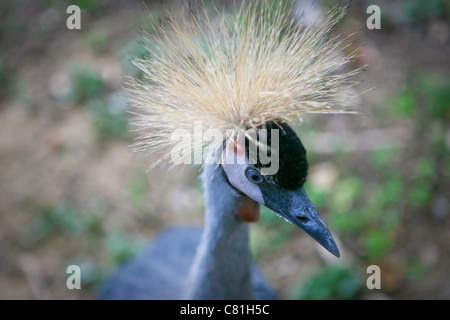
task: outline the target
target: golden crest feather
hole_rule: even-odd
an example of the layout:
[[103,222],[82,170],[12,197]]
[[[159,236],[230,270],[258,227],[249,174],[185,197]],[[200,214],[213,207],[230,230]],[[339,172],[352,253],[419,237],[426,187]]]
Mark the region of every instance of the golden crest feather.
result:
[[[354,102],[354,95],[348,93],[359,70],[342,71],[342,67],[354,58],[355,53],[345,54],[344,50],[348,45],[348,40],[330,33],[345,14],[345,9],[334,9],[328,13],[320,24],[306,26],[301,19],[295,20],[282,2],[270,1],[244,1],[232,16],[222,12],[213,20],[204,9],[201,20],[191,15],[191,21],[180,25],[173,17],[169,17],[167,28],[155,23],[158,32],[146,36],[145,45],[150,55],[143,59],[137,59],[133,62],[143,71],[143,79],[128,78],[127,88],[134,115],[134,123],[140,135],[134,150],[153,152],[164,149],[160,162],[170,157],[170,149],[178,142],[171,138],[175,129],[183,129],[193,134],[193,122],[200,122],[205,129],[212,128],[220,130],[223,134],[224,139],[250,128],[255,128],[269,121],[299,122],[306,113],[355,113],[349,109]],[[210,141],[193,141],[190,150],[203,149]]]

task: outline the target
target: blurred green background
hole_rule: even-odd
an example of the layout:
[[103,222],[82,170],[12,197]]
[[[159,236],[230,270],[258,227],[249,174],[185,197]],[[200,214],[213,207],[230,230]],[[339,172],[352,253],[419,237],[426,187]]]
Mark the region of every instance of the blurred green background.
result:
[[[123,75],[139,76],[139,71],[131,63],[131,57],[146,56],[140,43],[142,30],[152,32],[145,11],[166,20],[165,7],[170,8],[176,17],[182,17],[181,8],[188,6],[188,1],[109,1],[3,0],[0,6],[0,299],[70,299],[93,298],[104,280],[116,267],[134,255],[163,228],[173,225],[202,225],[203,199],[197,169],[177,167],[169,172],[164,166],[144,172],[158,156],[130,153],[134,134],[131,129],[122,87]],[[367,66],[359,77],[360,108],[363,115],[309,115],[298,131],[308,151],[311,172],[305,188],[340,245],[342,257],[337,259],[324,252],[304,233],[263,208],[260,221],[251,227],[251,245],[254,257],[283,299],[450,299],[450,124],[450,4],[443,0],[379,1],[352,1],[348,14],[337,30],[345,35],[357,32],[348,50],[358,50],[359,55],[352,67]],[[77,263],[82,269],[82,290],[67,290],[66,267]],[[75,3],[82,8],[81,30],[67,30],[66,7]],[[368,30],[366,9],[371,3],[381,7],[381,30]],[[381,267],[381,290],[368,290],[366,268],[373,264]],[[213,1],[220,9],[233,1]]]

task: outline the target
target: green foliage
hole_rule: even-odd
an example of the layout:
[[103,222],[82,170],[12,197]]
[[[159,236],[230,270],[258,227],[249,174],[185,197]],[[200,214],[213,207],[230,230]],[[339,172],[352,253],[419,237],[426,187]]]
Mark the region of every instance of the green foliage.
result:
[[106,101],[99,99],[93,99],[88,104],[88,113],[92,122],[92,124],[99,138],[109,138],[113,137],[126,139],[130,137],[130,134],[128,120],[126,113],[126,106],[117,102],[114,102],[114,99],[110,99]]
[[[38,211],[35,219],[31,222],[27,232],[22,240],[24,245],[29,246],[37,246],[58,236],[71,239],[77,239],[77,243],[81,247],[79,256],[69,264],[75,264],[80,266],[83,271],[82,281],[82,285],[97,287],[102,282],[106,271],[113,266],[124,262],[141,250],[145,242],[139,238],[125,230],[123,226],[106,234],[103,226],[104,220],[104,213],[100,211],[84,210],[80,210],[71,204],[66,202],[44,206]],[[106,259],[101,263],[97,260],[91,258],[90,255],[98,253],[97,247],[102,247],[106,248]]]
[[10,78],[10,73],[7,67],[5,60],[0,56],[0,87],[4,87],[8,85]]
[[70,90],[66,99],[70,102],[74,104],[80,103],[84,103],[90,99],[95,98],[100,96],[104,93],[105,89],[105,85],[100,75],[96,72],[92,70],[82,69],[78,69],[71,73],[70,78]]
[[415,114],[417,106],[417,99],[414,93],[412,88],[406,87],[398,93],[396,97],[392,103],[392,109],[395,114],[400,116],[409,117],[413,116]]
[[[81,289],[88,287],[95,288],[99,288],[104,281],[107,275],[104,269],[100,267],[99,263],[96,263],[89,259],[75,259],[66,264],[68,265],[76,265],[80,267],[81,273]],[[64,273],[63,277],[67,279],[67,274]]]
[[368,202],[369,207],[374,208],[385,209],[394,204],[400,199],[404,189],[404,185],[405,181],[401,175],[393,173],[391,173],[389,177],[382,182],[374,186],[372,192],[371,196]]
[[334,210],[339,211],[349,211],[355,201],[361,192],[363,183],[360,177],[354,176],[347,176],[339,181],[338,185],[333,191],[331,201],[331,206]]
[[[134,208],[136,216],[139,220],[140,223],[144,224],[153,225],[159,223],[161,220],[161,216],[158,215],[155,210],[155,207],[151,205],[148,198],[150,187],[151,185],[147,175],[136,175],[131,178],[125,186],[125,191],[126,197],[128,202],[132,204]],[[202,190],[195,194],[199,195],[192,200],[199,203],[198,205],[200,208],[203,201],[201,197]],[[199,179],[195,179],[196,184]]]
[[266,207],[261,206],[261,215],[260,220],[251,231],[250,245],[253,253],[256,259],[261,258],[263,254],[271,254],[278,249],[282,247],[297,230],[297,228],[290,224]]
[[391,168],[391,164],[396,154],[394,150],[392,149],[385,148],[381,148],[379,149],[375,149],[370,152],[370,159],[369,157],[370,162],[375,169],[382,173],[386,172],[388,168]]
[[30,228],[30,240],[38,242],[43,240],[52,234],[58,231],[69,234],[78,234],[84,229],[80,219],[80,212],[68,203],[59,203],[53,206],[46,206],[39,210],[38,215],[31,225]]
[[434,189],[439,178],[436,173],[441,171],[441,176],[445,174],[443,169],[439,167],[442,157],[448,155],[448,148],[445,142],[445,130],[442,122],[450,116],[450,81],[430,74],[419,74],[413,76],[398,93],[388,106],[388,116],[405,118],[409,118],[418,124],[415,134],[420,137],[424,129],[428,132],[430,138],[426,140],[418,139],[417,143],[424,150],[431,150],[422,155],[414,157],[400,149],[383,148],[371,151],[369,161],[378,176],[378,181],[362,182],[350,177],[350,181],[340,180],[330,196],[329,202],[325,205],[333,210],[331,214],[331,221],[341,233],[355,235],[359,240],[359,245],[366,259],[382,258],[390,252],[395,246],[395,235],[400,227],[403,219],[402,212],[410,212],[415,209],[429,209],[433,200]]
[[421,262],[416,260],[412,260],[407,263],[405,271],[406,276],[410,279],[415,281],[424,279],[428,274],[429,276],[430,269],[429,271],[428,267]]
[[87,108],[87,113],[91,121],[98,138],[118,138],[127,139],[131,136],[129,128],[127,113],[127,107],[125,101],[120,97],[113,95],[107,97],[107,93],[106,86],[101,77],[96,71],[84,69],[77,69],[70,75],[70,89],[67,96],[63,98],[73,104],[84,104]]
[[125,192],[130,202],[139,207],[141,207],[146,201],[145,197],[148,192],[149,188],[149,185],[148,180],[146,176],[141,175],[132,179],[131,180],[126,186]]
[[108,252],[111,257],[116,264],[121,264],[125,262],[141,250],[144,244],[144,241],[138,239],[134,236],[132,236],[124,232],[113,232],[107,235],[106,244]]
[[404,192],[404,182],[401,175],[390,173],[389,179],[379,183],[364,184],[360,178],[351,176],[338,182],[336,188],[335,195],[331,196],[330,203],[326,206],[333,210],[330,215],[331,225],[343,234],[354,234],[360,241],[364,254],[367,259],[379,258],[388,253],[393,246],[395,230],[399,227],[401,219],[400,213],[396,208]]
[[410,21],[415,23],[419,23],[435,19],[444,18],[449,18],[449,7],[445,0],[411,0],[409,1],[405,1],[404,4],[405,11]]
[[338,211],[333,211],[331,216],[331,220],[334,227],[338,230],[344,232],[355,233],[361,230],[362,226],[365,224],[367,217],[360,212],[356,211],[344,211],[346,212]]
[[101,1],[95,0],[73,0],[71,4],[78,5],[82,11],[83,9],[89,13],[97,13],[100,11],[101,5]]
[[[446,78],[442,78],[432,74],[424,73],[415,75],[407,82],[404,87],[392,101],[389,108],[394,116],[409,117],[418,124],[416,128],[418,136],[422,136],[422,131],[427,130],[428,140],[418,139],[417,144],[421,145],[423,150],[423,155],[415,158],[409,158],[405,159],[410,165],[408,174],[401,178],[397,184],[405,185],[403,195],[405,200],[404,205],[413,208],[428,208],[431,204],[437,175],[441,171],[441,176],[445,174],[445,170],[440,169],[438,164],[443,157],[448,157],[449,153],[448,147],[445,141],[446,132],[444,123],[450,119],[450,79]],[[378,166],[376,156],[372,158],[376,167]]]
[[100,211],[80,210],[73,205],[67,202],[61,202],[53,205],[48,205],[44,206],[37,211],[36,217],[32,222],[29,227],[25,242],[33,245],[45,240],[56,234],[61,234],[69,236],[78,236],[82,234],[90,236],[97,236],[103,234],[103,215]]
[[108,40],[106,32],[103,29],[99,28],[89,28],[84,35],[84,41],[91,51],[97,54],[101,54],[105,52],[108,46]]
[[450,119],[450,78],[442,79],[436,78],[432,76],[423,75],[420,79],[420,85],[422,88],[424,99],[429,107],[429,113],[433,118],[440,119],[447,118],[445,119]]
[[371,259],[378,258],[383,256],[388,252],[392,245],[392,238],[386,230],[380,229],[373,229],[369,230],[363,239],[365,249],[369,257],[373,258]]
[[409,198],[410,204],[416,207],[427,207],[431,204],[433,193],[433,180],[436,174],[437,167],[435,161],[431,158],[427,156],[422,156],[416,160],[415,166],[413,171],[414,183],[410,186],[409,193]]
[[312,185],[305,185],[304,187],[308,196],[314,205],[317,207],[325,206],[327,202],[331,195],[331,191],[329,190],[324,190],[316,187]]
[[83,214],[82,224],[83,226],[83,230],[87,233],[95,236],[104,234],[103,223],[104,216],[102,212],[98,211],[93,211],[89,210]]
[[362,282],[358,276],[354,274],[351,270],[345,267],[334,265],[330,265],[323,268],[313,275],[314,276],[309,277],[307,281],[295,289],[293,294],[293,298],[303,300],[314,300],[337,299],[355,299],[362,288]]
[[410,192],[410,198],[411,204],[417,207],[427,207],[430,203],[432,198],[433,192],[432,188],[429,184],[425,183],[416,183],[411,187]]
[[87,14],[90,15],[95,15],[101,13],[102,1],[96,0],[73,0],[69,1],[53,0],[45,0],[41,2],[46,8],[50,8],[65,12],[66,8],[70,5],[76,5],[80,7],[82,18]]
[[430,74],[420,74],[415,76],[410,80],[408,81],[403,89],[399,91],[389,105],[389,109],[393,115],[405,117],[420,117],[423,121],[426,119],[441,119],[445,118],[450,119],[450,79],[447,78],[443,79]]

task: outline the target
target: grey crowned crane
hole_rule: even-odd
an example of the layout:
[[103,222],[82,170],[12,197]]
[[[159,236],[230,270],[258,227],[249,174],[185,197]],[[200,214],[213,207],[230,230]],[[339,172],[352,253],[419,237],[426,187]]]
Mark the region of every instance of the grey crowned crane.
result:
[[[147,48],[151,57],[134,61],[144,74],[144,80],[128,79],[130,101],[134,108],[136,126],[142,133],[135,149],[149,152],[168,150],[159,161],[174,161],[172,151],[179,141],[173,139],[173,131],[180,130],[195,137],[194,122],[215,133],[208,139],[192,139],[185,145],[190,153],[206,150],[201,177],[203,183],[206,212],[203,230],[189,227],[169,229],[153,240],[143,252],[120,268],[106,283],[101,293],[102,299],[274,299],[276,295],[252,260],[249,244],[249,223],[259,219],[259,206],[263,205],[304,231],[334,255],[339,257],[339,250],[331,234],[304,189],[308,168],[305,148],[291,126],[308,113],[350,113],[352,95],[347,93],[358,70],[343,72],[342,67],[352,59],[353,54],[344,54],[345,39],[331,36],[330,32],[345,13],[342,9],[334,9],[318,24],[302,23],[302,19],[293,19],[284,3],[261,1],[257,3],[245,1],[232,17],[224,15],[218,19],[212,19],[205,11],[203,19],[193,18],[189,26],[181,26],[173,19],[169,19],[169,31],[156,24],[157,36],[149,36]],[[263,151],[276,162],[276,172],[270,172],[268,163],[262,157]]]

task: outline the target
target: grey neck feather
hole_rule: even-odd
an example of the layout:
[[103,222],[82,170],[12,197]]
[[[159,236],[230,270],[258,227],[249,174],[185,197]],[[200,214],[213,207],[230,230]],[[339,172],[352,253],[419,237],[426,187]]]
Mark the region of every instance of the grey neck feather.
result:
[[248,224],[241,221],[236,214],[238,202],[241,195],[229,185],[224,175],[222,167],[214,163],[205,165],[202,176],[206,209],[205,225],[200,245],[190,271],[184,296],[187,299],[252,299],[251,272],[251,255],[248,243]]

